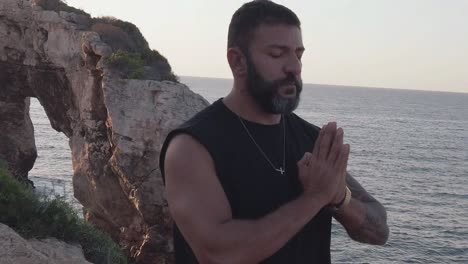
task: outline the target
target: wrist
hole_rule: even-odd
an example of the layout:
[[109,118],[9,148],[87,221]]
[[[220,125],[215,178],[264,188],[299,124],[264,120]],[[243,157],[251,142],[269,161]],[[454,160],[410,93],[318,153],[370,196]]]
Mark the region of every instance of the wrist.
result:
[[328,202],[327,203],[327,198],[323,195],[319,194],[316,192],[305,192],[302,194],[302,198],[307,201],[308,204],[315,204],[321,207],[326,206]]
[[352,196],[352,194],[350,190],[346,185],[345,188],[345,192],[344,196],[341,201],[335,204],[331,204],[330,206],[334,212],[337,212],[342,210],[346,207],[347,207],[351,200]]

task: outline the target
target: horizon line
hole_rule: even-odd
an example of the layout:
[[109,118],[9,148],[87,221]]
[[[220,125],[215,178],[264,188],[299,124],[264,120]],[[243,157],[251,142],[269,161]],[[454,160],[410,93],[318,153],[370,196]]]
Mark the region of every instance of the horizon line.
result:
[[[354,85],[336,84],[314,83],[310,83],[308,82],[303,84],[312,85],[332,86],[345,87],[357,88],[372,89],[393,90],[407,91],[426,92],[447,93],[464,94],[468,94],[468,91],[456,91],[434,90],[415,89],[401,88],[391,88],[387,87],[365,86]],[[179,77],[184,78],[197,78],[210,79],[229,80],[233,80],[233,78],[219,77],[194,76],[186,75],[179,75]]]

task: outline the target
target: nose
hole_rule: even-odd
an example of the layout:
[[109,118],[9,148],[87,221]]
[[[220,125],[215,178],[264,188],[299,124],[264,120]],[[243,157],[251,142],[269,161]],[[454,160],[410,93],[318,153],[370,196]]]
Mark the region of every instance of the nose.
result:
[[295,53],[293,56],[292,54],[285,65],[284,70],[286,74],[292,74],[297,77],[300,77],[302,68],[302,63],[300,59]]

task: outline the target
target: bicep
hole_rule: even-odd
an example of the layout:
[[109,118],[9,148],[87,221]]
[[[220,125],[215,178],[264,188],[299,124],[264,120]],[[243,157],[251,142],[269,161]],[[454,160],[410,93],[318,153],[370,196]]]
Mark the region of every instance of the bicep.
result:
[[197,247],[202,247],[212,239],[216,226],[232,218],[231,209],[223,189],[217,177],[214,166],[214,163],[208,151],[199,143],[189,135],[181,134],[172,139],[167,151],[165,161],[166,193],[170,211],[172,216],[178,227],[195,252]]

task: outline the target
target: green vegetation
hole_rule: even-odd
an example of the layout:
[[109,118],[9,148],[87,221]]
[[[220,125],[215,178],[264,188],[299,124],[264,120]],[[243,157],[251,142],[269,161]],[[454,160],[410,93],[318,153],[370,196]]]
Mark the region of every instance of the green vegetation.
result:
[[7,225],[26,238],[39,238],[54,237],[69,243],[77,243],[81,245],[86,259],[93,263],[127,263],[127,260],[117,244],[115,244],[109,236],[86,223],[81,219],[70,205],[60,198],[51,199],[37,196],[31,189],[22,185],[8,175],[4,165],[0,163],[0,222]]
[[[138,28],[134,24],[111,17],[92,18],[91,30],[98,33],[103,41],[113,48],[114,53],[108,63],[115,69],[120,71],[125,78],[135,79],[166,80],[178,82],[178,77],[172,71],[167,59],[155,50],[151,50],[146,40],[143,36]],[[130,64],[125,65],[126,61]]]
[[91,30],[96,32],[100,34],[103,41],[107,43],[116,51],[120,49],[124,50],[131,53],[135,53],[145,51],[150,49],[148,44],[146,40],[143,36],[138,28],[132,23],[123,21],[113,17],[105,16],[105,17],[92,18],[92,23]]
[[111,55],[109,59],[109,65],[120,70],[124,75],[131,79],[139,79],[143,77],[144,73],[144,61],[138,53],[129,53],[123,50],[119,50]]
[[114,53],[110,59],[109,64],[111,68],[120,72],[123,78],[136,79],[144,79],[161,81],[166,80],[175,82],[179,82],[179,78],[173,73],[167,59],[155,50],[151,50],[146,40],[138,28],[134,24],[111,17],[107,17],[91,18],[91,16],[82,10],[68,6],[64,0],[34,0],[36,4],[46,10],[71,12],[89,17],[88,29],[98,33],[103,41],[111,47]]
[[103,41],[111,47],[114,53],[110,59],[109,64],[111,68],[120,72],[123,78],[136,79],[144,79],[161,81],[166,80],[175,82],[179,82],[179,78],[173,73],[167,59],[155,50],[151,50],[146,40],[138,28],[134,24],[117,19],[113,17],[105,17],[91,18],[91,16],[82,10],[67,5],[65,0],[34,0],[36,4],[47,10],[58,11],[64,11],[83,15],[89,18],[89,22],[86,26],[90,30],[98,33]]

